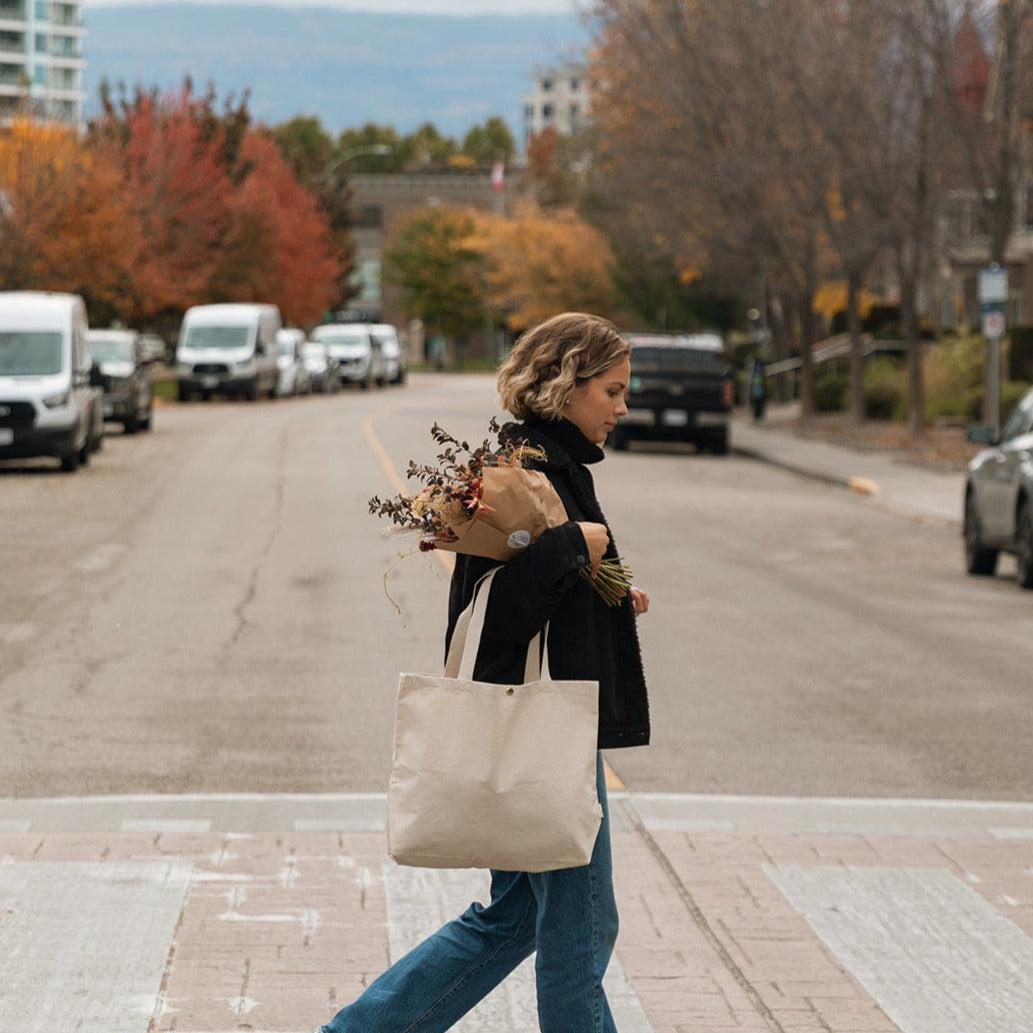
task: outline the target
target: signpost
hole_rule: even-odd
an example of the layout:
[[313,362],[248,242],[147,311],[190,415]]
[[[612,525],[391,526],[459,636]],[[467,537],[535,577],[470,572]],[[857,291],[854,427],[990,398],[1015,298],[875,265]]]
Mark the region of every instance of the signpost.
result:
[[1000,428],[1000,343],[1006,329],[1005,306],[1008,295],[1008,271],[995,263],[980,270],[978,284],[978,298],[980,306],[983,335],[986,339],[988,349],[986,375],[986,419],[998,433]]

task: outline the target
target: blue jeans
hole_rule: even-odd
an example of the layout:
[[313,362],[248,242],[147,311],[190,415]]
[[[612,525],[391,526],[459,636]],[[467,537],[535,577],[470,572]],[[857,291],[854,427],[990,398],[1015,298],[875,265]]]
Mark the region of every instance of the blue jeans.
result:
[[450,1028],[535,950],[538,1016],[541,1033],[617,1033],[601,982],[617,937],[618,919],[613,890],[608,808],[602,761],[599,757],[597,780],[603,818],[589,865],[541,873],[491,871],[490,904],[473,903],[463,914],[426,939],[370,984],[358,1000],[343,1009],[316,1033],[440,1033]]

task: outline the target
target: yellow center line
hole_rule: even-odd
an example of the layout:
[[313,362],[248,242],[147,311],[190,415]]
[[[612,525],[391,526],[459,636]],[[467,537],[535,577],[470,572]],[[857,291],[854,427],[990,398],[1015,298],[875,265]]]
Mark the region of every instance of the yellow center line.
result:
[[[362,429],[373,453],[380,465],[382,470],[397,494],[405,491],[405,485],[390,456],[378,437],[373,426],[375,417],[367,417],[362,424]],[[607,788],[613,790],[621,790],[626,787],[604,758],[604,770]],[[448,574],[454,568],[454,555],[435,549],[433,553]]]
[[[382,470],[396,493],[404,493],[406,487],[389,454],[378,437],[373,426],[374,420],[379,417],[370,416],[364,419],[362,423],[362,429],[373,453],[380,465]],[[454,567],[454,558],[451,554],[436,549],[432,552],[447,574],[451,574]]]

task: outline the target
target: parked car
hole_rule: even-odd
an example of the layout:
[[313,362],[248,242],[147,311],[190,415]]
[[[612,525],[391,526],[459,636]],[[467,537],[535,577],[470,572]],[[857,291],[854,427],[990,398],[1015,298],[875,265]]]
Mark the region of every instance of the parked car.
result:
[[140,336],[142,355],[145,362],[155,362],[164,363],[168,361],[170,352],[164,338],[154,333],[142,333]]
[[181,326],[177,350],[177,380],[179,401],[185,401],[198,392],[205,400],[215,394],[240,395],[253,400],[263,393],[275,398],[278,388],[279,376],[276,334],[282,325],[280,311],[276,305],[245,303],[197,305],[187,310]]
[[322,393],[332,393],[340,390],[341,384],[337,360],[329,357],[327,345],[323,342],[318,341],[306,340],[302,346],[302,360],[308,372],[313,390]]
[[966,432],[969,440],[986,445],[969,463],[964,491],[963,530],[966,566],[968,573],[975,576],[989,576],[995,573],[999,552],[1015,554],[1019,586],[1033,589],[1033,388],[1021,398],[999,434],[990,425],[976,425]]
[[278,356],[277,360],[279,372],[278,393],[282,396],[311,393],[312,388],[311,376],[303,361],[302,348],[306,338],[304,331],[294,328],[282,328],[276,333]]
[[87,345],[94,372],[94,379],[103,390],[103,415],[105,420],[122,424],[125,434],[132,434],[139,430],[150,430],[153,408],[153,378],[150,364],[143,354],[143,345],[139,334],[132,330],[114,330],[90,329],[87,335]]
[[401,344],[395,327],[388,324],[371,324],[369,330],[372,341],[380,343],[384,359],[386,382],[394,384],[403,384],[406,378],[408,367],[408,356],[407,349]]
[[310,336],[312,340],[323,343],[327,346],[329,355],[338,362],[339,377],[342,383],[356,383],[365,391],[373,382],[382,387],[386,379],[383,353],[379,341],[372,340],[369,324],[359,323],[322,324],[314,328]]
[[58,459],[63,470],[71,472],[89,461],[91,453],[99,449],[103,441],[102,392],[90,382],[91,366],[86,343],[88,324],[85,304],[79,295],[43,292],[0,292],[0,459],[52,456]]
[[719,335],[704,333],[680,335],[656,334],[629,334],[631,373],[627,398],[628,411],[610,437],[616,450],[626,449],[628,441],[638,438],[692,442],[700,450],[708,449],[717,454],[727,454],[734,396],[733,368]]

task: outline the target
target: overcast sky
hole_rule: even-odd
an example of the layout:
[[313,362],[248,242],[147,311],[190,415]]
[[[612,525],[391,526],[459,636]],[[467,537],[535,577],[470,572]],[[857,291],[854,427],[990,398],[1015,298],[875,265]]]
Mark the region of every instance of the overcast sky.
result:
[[[185,6],[194,3],[265,3],[291,8],[299,8],[315,6],[336,8],[342,10],[359,10],[383,13],[396,12],[409,13],[471,15],[488,14],[541,14],[546,13],[569,14],[578,7],[577,0],[179,0]],[[171,2],[170,0],[84,0],[84,7],[108,7]]]

